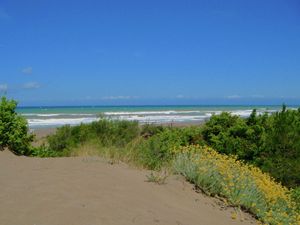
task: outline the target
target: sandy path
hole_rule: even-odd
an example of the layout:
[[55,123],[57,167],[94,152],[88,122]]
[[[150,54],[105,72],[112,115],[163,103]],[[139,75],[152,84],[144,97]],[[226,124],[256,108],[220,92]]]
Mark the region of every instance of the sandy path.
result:
[[167,184],[161,185],[145,182],[147,171],[140,171],[129,167],[123,164],[111,165],[100,158],[66,158],[46,159],[19,157],[14,156],[9,151],[0,152],[0,225],[7,225],[112,225],[139,224],[186,225],[201,224],[205,225],[214,224],[253,224],[254,220],[244,213],[240,217],[246,218],[243,222],[231,219],[232,209],[221,210],[216,204],[216,200],[195,192],[190,184],[172,177],[167,180]]

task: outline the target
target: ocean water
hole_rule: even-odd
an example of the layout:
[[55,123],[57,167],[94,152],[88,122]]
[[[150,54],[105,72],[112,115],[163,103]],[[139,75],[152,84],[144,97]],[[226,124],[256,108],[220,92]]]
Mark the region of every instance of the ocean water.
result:
[[243,117],[248,117],[255,107],[259,113],[266,113],[264,112],[272,113],[281,109],[281,106],[223,106],[217,105],[219,106],[108,106],[98,106],[54,107],[18,107],[17,112],[23,115],[28,121],[30,128],[58,127],[67,124],[74,125],[82,123],[89,123],[97,120],[102,117],[113,119],[127,120],[132,121],[138,121],[142,123],[168,124],[173,123],[200,123],[209,119],[214,114],[219,114],[224,111]]

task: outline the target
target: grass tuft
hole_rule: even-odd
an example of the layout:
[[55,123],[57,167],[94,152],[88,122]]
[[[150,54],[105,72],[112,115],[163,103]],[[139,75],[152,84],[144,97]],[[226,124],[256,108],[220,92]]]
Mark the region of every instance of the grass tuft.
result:
[[146,175],[147,181],[147,182],[151,182],[161,185],[166,183],[166,180],[168,176],[166,172],[165,171],[163,172],[153,172],[153,171],[148,175]]

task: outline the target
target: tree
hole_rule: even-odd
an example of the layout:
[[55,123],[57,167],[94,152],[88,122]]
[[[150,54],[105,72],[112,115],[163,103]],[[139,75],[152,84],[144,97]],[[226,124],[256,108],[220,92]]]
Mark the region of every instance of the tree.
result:
[[0,104],[0,150],[4,150],[4,148],[7,148],[14,153],[18,155],[29,155],[31,150],[31,144],[34,136],[27,131],[29,131],[27,122],[25,118],[21,116],[16,113],[17,102],[14,100],[9,100],[5,97],[2,97]]

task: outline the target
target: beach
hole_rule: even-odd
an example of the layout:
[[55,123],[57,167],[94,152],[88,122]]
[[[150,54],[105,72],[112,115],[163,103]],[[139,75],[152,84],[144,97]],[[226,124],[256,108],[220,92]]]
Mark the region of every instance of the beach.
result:
[[236,214],[234,209],[224,207],[220,201],[196,192],[192,184],[186,183],[182,177],[172,176],[167,179],[166,184],[160,185],[145,181],[150,171],[134,169],[122,163],[112,165],[102,158],[94,157],[43,158],[34,158],[14,155],[6,150],[0,153],[0,182],[1,188],[0,197],[1,201],[0,212],[1,224],[12,225],[59,225],[63,224],[82,225],[91,225],[144,224],[185,225],[201,224],[205,225],[214,224],[254,224],[255,220],[247,214],[238,212],[236,220],[231,218]]
[[268,224],[273,225],[300,225],[300,38],[300,1],[225,1],[54,1],[0,1],[0,16],[1,35],[0,42],[0,84],[0,225],[232,225]]

